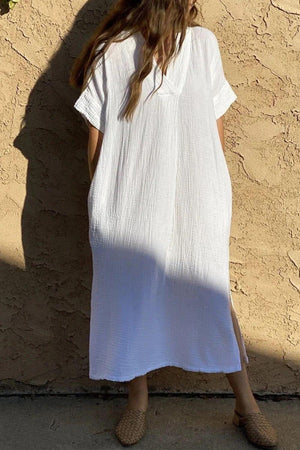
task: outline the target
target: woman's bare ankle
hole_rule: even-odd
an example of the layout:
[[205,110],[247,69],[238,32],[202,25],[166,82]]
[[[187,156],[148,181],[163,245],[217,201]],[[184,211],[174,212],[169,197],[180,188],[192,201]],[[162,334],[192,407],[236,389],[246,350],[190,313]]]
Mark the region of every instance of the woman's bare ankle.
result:
[[132,380],[128,381],[128,407],[130,408],[137,409],[146,410],[148,406],[148,394],[147,375],[142,375],[144,376],[137,377]]

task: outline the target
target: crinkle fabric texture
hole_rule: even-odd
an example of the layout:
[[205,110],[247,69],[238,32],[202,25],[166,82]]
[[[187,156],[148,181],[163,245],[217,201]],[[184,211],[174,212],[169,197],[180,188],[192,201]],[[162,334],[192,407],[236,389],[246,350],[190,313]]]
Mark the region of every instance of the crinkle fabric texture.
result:
[[[129,94],[129,78],[139,66],[139,57],[144,38],[140,32],[134,33],[122,41],[112,43],[105,55],[98,59],[95,72],[74,105],[85,120],[104,133],[101,151],[88,195],[89,237],[93,261],[89,354],[89,378],[97,380],[127,381],[155,369],[166,366],[176,366],[191,371],[228,373],[241,370],[241,358],[249,364],[242,334],[236,317],[230,292],[229,265],[229,243],[232,207],[232,186],[218,131],[216,120],[224,114],[236,97],[224,74],[218,42],[213,32],[201,26],[188,27],[181,50],[163,75],[154,57],[152,70],[143,82],[141,98],[131,122],[122,118],[121,113]],[[160,83],[162,75],[163,84],[151,98],[151,93]],[[238,339],[242,339],[242,353],[239,352]]]

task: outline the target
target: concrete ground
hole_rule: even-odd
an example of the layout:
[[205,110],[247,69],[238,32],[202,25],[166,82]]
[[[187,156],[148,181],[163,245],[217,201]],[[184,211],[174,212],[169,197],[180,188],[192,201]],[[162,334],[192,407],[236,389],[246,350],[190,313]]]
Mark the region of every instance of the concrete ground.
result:
[[[0,450],[31,450],[96,449],[107,450],[124,448],[114,435],[114,427],[126,403],[126,397],[115,397],[109,400],[103,400],[96,396],[69,396],[0,397]],[[150,393],[147,420],[147,433],[133,448],[156,450],[207,450],[234,449],[239,450],[256,448],[247,441],[241,429],[234,426],[231,421],[235,398],[201,398],[153,396]],[[258,400],[261,409],[278,431],[279,439],[278,449],[300,450],[300,398],[282,401]]]

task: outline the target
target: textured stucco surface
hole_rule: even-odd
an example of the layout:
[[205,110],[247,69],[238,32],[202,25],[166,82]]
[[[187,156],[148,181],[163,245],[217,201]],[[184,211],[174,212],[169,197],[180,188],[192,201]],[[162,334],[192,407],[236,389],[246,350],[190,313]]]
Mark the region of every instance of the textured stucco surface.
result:
[[[88,342],[91,277],[91,256],[89,247],[86,198],[89,184],[86,154],[87,129],[85,125],[72,106],[78,94],[67,85],[70,67],[84,40],[93,30],[110,2],[71,0],[67,2],[36,2],[22,0],[10,14],[1,15],[0,47],[1,63],[0,70],[1,190],[0,194],[1,326],[1,391],[49,391],[64,392],[124,389],[122,384],[105,381],[96,382],[88,379]],[[300,350],[299,339],[300,304],[299,188],[300,176],[299,137],[299,63],[296,56],[299,51],[299,0],[249,0],[245,3],[237,0],[203,0],[199,23],[215,32],[219,40],[226,76],[239,97],[225,116],[226,149],[225,153],[233,185],[233,217],[230,248],[231,291],[250,359],[249,374],[252,387],[256,392],[299,393]],[[232,391],[224,374],[194,373],[168,367],[149,373],[149,385],[152,390],[208,392]]]

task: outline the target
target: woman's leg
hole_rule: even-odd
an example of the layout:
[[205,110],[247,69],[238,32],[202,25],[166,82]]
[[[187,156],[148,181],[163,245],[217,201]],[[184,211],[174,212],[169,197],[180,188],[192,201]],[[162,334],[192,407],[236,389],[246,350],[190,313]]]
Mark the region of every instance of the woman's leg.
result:
[[128,388],[128,397],[127,406],[124,410],[115,428],[115,433],[120,442],[124,445],[131,445],[139,441],[144,435],[146,431],[146,412],[148,404],[148,395],[147,374],[137,377],[127,382]]
[[147,410],[148,404],[148,391],[147,374],[137,377],[127,382],[128,390],[128,407],[134,409]]
[[242,343],[236,316],[234,311],[231,307],[231,312],[233,323],[235,333],[237,338],[242,364],[242,370],[236,372],[226,373],[227,378],[234,392],[236,399],[235,403],[235,407],[240,414],[245,414],[249,412],[259,412],[260,409],[252,392],[248,378],[247,367],[243,357],[243,352]]
[[235,407],[240,414],[245,414],[249,412],[259,412],[260,410],[253,395],[249,382],[246,365],[242,361],[242,370],[237,372],[227,373],[226,375],[231,386],[234,392],[236,399],[235,403]]

